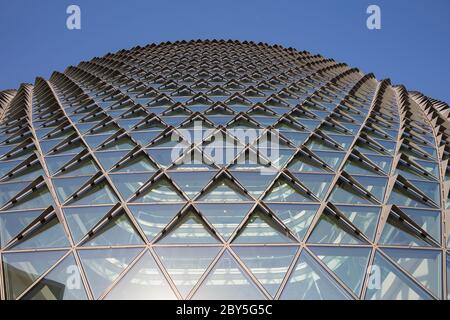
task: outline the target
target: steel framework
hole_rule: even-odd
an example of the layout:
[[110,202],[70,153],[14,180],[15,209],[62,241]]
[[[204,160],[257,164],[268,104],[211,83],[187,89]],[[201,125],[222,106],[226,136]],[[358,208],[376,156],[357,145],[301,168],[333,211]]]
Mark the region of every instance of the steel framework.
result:
[[[53,73],[50,79],[37,78],[34,84],[22,84],[18,90],[0,91],[0,299],[449,299],[450,257],[449,168],[450,140],[449,105],[363,73],[342,63],[303,51],[260,43],[214,40],[170,42],[123,50]],[[204,152],[215,143],[212,135],[226,136],[232,143],[219,147],[234,152],[232,159],[220,161]],[[261,142],[277,138],[279,144],[275,160],[261,153]],[[233,129],[258,130],[257,138],[244,141],[233,134]],[[190,136],[207,130],[214,133],[192,142]],[[261,174],[261,169],[270,169],[272,174]]]

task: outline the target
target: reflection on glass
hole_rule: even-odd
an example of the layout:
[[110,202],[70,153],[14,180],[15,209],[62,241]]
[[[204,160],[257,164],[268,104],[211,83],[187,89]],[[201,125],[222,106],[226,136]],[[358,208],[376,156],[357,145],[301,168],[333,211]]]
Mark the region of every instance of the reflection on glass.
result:
[[107,300],[164,300],[175,299],[177,298],[156,264],[155,260],[147,250],[139,260],[112,289],[105,298]]
[[80,277],[78,268],[72,254],[70,254],[31,289],[21,300],[86,300],[87,298],[83,283]]
[[217,172],[213,171],[208,171],[186,172],[180,172],[170,172],[169,175],[170,177],[189,198],[192,199],[204,188]]
[[288,300],[347,300],[351,299],[351,296],[333,280],[331,276],[305,251],[303,251],[300,256],[292,273],[279,299]]
[[398,269],[384,258],[381,254],[377,252],[375,258],[373,265],[371,269],[370,277],[372,281],[370,281],[365,297],[366,300],[428,300],[432,298],[428,294]]
[[260,244],[265,243],[285,243],[294,242],[287,236],[287,232],[275,221],[271,218],[264,214],[260,212],[256,212],[251,215],[246,223],[233,242],[236,243],[256,243]]
[[203,243],[216,243],[220,242],[217,239],[197,214],[190,212],[183,216],[172,228],[158,243],[171,244],[176,244]]
[[0,247],[4,247],[14,237],[32,222],[41,214],[40,210],[35,211],[30,211],[5,212],[0,214]]
[[276,171],[271,172],[266,174],[262,174],[262,172],[235,172],[235,170],[232,174],[238,181],[253,197],[258,198],[262,195],[262,193],[266,190],[268,186],[275,177]]
[[283,280],[297,250],[297,247],[276,247],[272,246],[268,247],[244,247],[234,246],[233,249],[239,257],[268,292],[274,297]]
[[125,213],[120,213],[115,216],[111,219],[91,236],[89,239],[83,246],[106,246],[129,245],[135,245],[144,244],[144,243],[134,228],[129,219]]
[[423,240],[423,239],[418,232],[410,227],[405,222],[401,221],[397,218],[390,214],[384,226],[379,242],[381,244],[390,245],[413,246],[431,246],[427,242]]
[[6,253],[2,256],[5,283],[6,295],[8,299],[16,299],[36,280],[47,270],[54,264],[64,255],[65,251],[42,251],[38,252]]
[[274,213],[288,228],[296,234],[298,240],[302,241],[320,205],[316,205],[284,204],[275,204],[267,203],[269,207]]
[[128,199],[146,183],[151,178],[151,174],[133,174],[128,173],[126,174],[111,174],[109,175],[115,186],[122,196],[123,199]]
[[82,192],[79,197],[69,202],[72,205],[85,205],[106,204],[113,204],[119,201],[114,192],[107,182],[104,180],[86,191]]
[[67,238],[64,230],[58,219],[56,215],[51,218],[42,224],[37,225],[32,231],[13,245],[13,249],[23,249],[46,248],[60,248],[69,246],[69,242]]
[[154,202],[180,202],[184,200],[178,193],[171,183],[165,179],[160,179],[155,182],[147,189],[142,191],[142,193],[135,199],[131,202],[139,203]]
[[181,204],[150,204],[146,205],[128,205],[128,207],[141,227],[150,242],[159,232],[166,227],[169,222],[176,216],[181,209],[183,205]]
[[354,231],[327,211],[326,209],[322,214],[319,220],[315,226],[311,234],[308,239],[307,243],[334,244],[361,244],[365,243],[354,233]]
[[206,270],[220,250],[220,247],[155,247],[155,250],[163,264],[179,291],[181,295],[185,298]]
[[230,236],[241,222],[250,209],[254,205],[249,203],[241,204],[221,204],[201,203],[197,203],[196,206],[200,212],[206,219],[222,236],[226,240],[228,240]]
[[225,180],[223,180],[215,184],[200,197],[197,201],[212,202],[238,202],[249,201],[250,199],[246,196],[239,190],[231,185],[231,183]]
[[429,289],[437,297],[441,298],[441,285],[442,281],[441,276],[441,252],[439,251],[408,249],[392,249],[386,248],[382,250],[388,255],[404,269],[420,282],[423,286]]
[[378,221],[380,215],[381,207],[375,206],[370,207],[368,206],[350,206],[340,205],[336,207],[341,213],[363,233],[370,239],[374,238],[377,225]]
[[264,299],[263,295],[249,277],[241,268],[230,254],[226,250],[219,260],[193,296],[193,299],[198,300],[257,300]]
[[[79,255],[86,275],[93,294],[97,300],[102,294],[117,278],[128,266],[131,262],[138,254],[143,249],[135,248],[129,248],[125,249],[120,248],[116,249],[106,249],[84,250],[78,250]],[[131,290],[128,294],[132,294]]]
[[264,201],[269,202],[302,202],[315,201],[304,193],[298,189],[293,187],[289,182],[278,179],[274,184],[264,198]]
[[97,222],[99,222],[110,210],[113,206],[96,206],[95,208],[91,207],[78,207],[64,208],[63,211],[65,215],[67,223],[71,232],[73,238],[76,243],[93,228]]
[[315,255],[324,262],[327,267],[332,271],[357,295],[359,295],[366,269],[371,249],[369,248],[345,247],[309,247]]
[[331,182],[335,175],[323,174],[299,174],[295,173],[294,175],[298,180],[302,184],[318,198],[318,199],[323,200],[324,197],[329,188]]

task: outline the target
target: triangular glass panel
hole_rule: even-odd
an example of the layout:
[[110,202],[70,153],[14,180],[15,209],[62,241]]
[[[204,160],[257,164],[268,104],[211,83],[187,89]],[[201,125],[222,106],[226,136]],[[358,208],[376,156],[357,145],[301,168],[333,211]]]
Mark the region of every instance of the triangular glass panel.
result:
[[269,207],[278,218],[294,233],[299,241],[302,241],[316,213],[319,208],[319,205],[315,205],[287,204],[278,204],[266,203]]
[[264,296],[250,278],[237,263],[233,257],[226,251],[225,251],[196,292],[193,297],[194,300],[258,300],[265,299]]
[[236,237],[232,242],[237,244],[248,243],[257,244],[280,243],[289,243],[294,242],[288,235],[287,231],[277,222],[275,220],[263,213],[258,211],[252,213]]
[[381,202],[383,202],[385,192],[388,181],[388,177],[370,177],[364,176],[352,175],[353,180],[354,179],[375,197],[375,198]]
[[[21,160],[13,161],[3,161],[3,159],[0,163],[1,163],[0,168],[0,178],[4,177],[6,175],[12,170],[22,163],[22,161]],[[46,161],[47,163],[47,159],[46,157]],[[62,163],[61,165],[63,165]]]
[[153,174],[143,173],[128,173],[126,174],[110,174],[109,176],[113,182],[116,188],[119,192],[124,200],[127,200],[139,190],[145,183],[149,181]]
[[20,192],[26,188],[29,184],[30,183],[24,182],[18,182],[16,183],[10,183],[0,184],[0,208]]
[[230,170],[237,171],[257,171],[268,175],[272,174],[272,175],[277,173],[277,169],[270,164],[269,160],[264,159],[263,156],[252,149],[247,149],[239,155],[232,163],[229,167]]
[[[95,299],[98,299],[102,294],[117,278],[129,265],[142,249],[140,248],[117,248],[114,249],[77,250],[79,255],[92,292]],[[130,295],[133,291],[127,291]]]
[[69,201],[69,205],[86,205],[109,204],[113,204],[119,201],[114,192],[107,181],[103,180],[87,190],[83,191],[78,197],[74,199]]
[[307,139],[310,135],[310,133],[308,132],[285,131],[284,131],[280,131],[280,134],[290,141],[293,145],[297,147],[303,144]]
[[185,298],[192,289],[220,251],[220,247],[155,247],[155,250],[164,266],[181,295]]
[[212,202],[238,202],[251,201],[251,199],[241,191],[238,187],[234,185],[234,183],[227,179],[221,179],[214,183],[209,187],[205,191],[199,198],[197,201]]
[[108,171],[124,157],[129,151],[116,151],[112,152],[95,152],[95,155],[98,160],[105,170]]
[[78,154],[85,150],[86,150],[85,146],[79,139],[78,141],[70,143],[71,144],[66,144],[60,148],[53,152],[51,152],[51,155],[59,155],[74,154],[72,155]]
[[375,155],[366,154],[364,155],[381,169],[385,172],[388,173],[390,172],[393,158],[389,156],[385,156]]
[[433,298],[410,279],[401,271],[379,253],[377,251],[371,270],[368,286],[365,296],[365,300],[429,300]]
[[66,235],[62,225],[60,224],[58,219],[56,215],[55,215],[46,221],[34,227],[32,231],[26,235],[13,245],[13,249],[25,249],[48,248],[60,248],[69,246],[69,242]]
[[440,184],[436,182],[419,181],[415,180],[410,180],[410,181],[414,186],[428,197],[436,204],[440,204],[441,199],[440,198]]
[[218,204],[204,203],[197,203],[196,206],[200,211],[200,212],[206,219],[218,232],[225,240],[228,240],[231,235],[238,226],[242,221],[249,211],[253,204],[249,203],[241,204],[224,204],[216,203]]
[[85,246],[108,246],[131,245],[135,245],[144,244],[144,243],[126,214],[122,212],[110,219],[98,230],[82,245]]
[[307,243],[330,244],[364,244],[366,243],[361,237],[356,234],[354,230],[343,222],[342,219],[338,219],[326,209],[325,209],[316,224],[311,234],[308,239]]
[[424,246],[428,247],[431,245],[425,241],[425,238],[421,236],[420,232],[414,229],[402,219],[400,219],[391,213],[390,213],[384,226],[379,242],[381,244],[388,245],[411,246]]
[[266,202],[316,202],[317,200],[310,196],[304,191],[298,188],[293,186],[293,184],[285,179],[280,178],[273,184],[268,193],[264,196],[263,200]]
[[208,183],[213,177],[216,173],[216,171],[203,171],[187,172],[177,171],[175,172],[166,172],[169,176],[177,185],[181,191],[182,191],[191,199],[195,198],[195,197]]
[[138,203],[155,202],[182,202],[185,200],[179,193],[169,180],[166,178],[162,178],[153,182],[149,187],[144,190],[134,199],[130,202]]
[[433,293],[436,297],[441,298],[442,288],[442,275],[441,270],[442,266],[441,251],[409,249],[402,249],[384,248],[383,251],[392,259],[399,264],[402,269],[406,271],[425,287]]
[[305,144],[306,147],[311,150],[314,151],[318,150],[319,151],[339,151],[340,149],[335,146],[330,142],[321,140],[321,139],[314,135],[315,136],[310,137],[306,143]]
[[136,157],[134,157],[130,159],[128,159],[119,166],[121,167],[117,167],[112,170],[112,172],[130,173],[135,172],[146,172],[148,171],[153,172],[157,170],[155,166],[145,153],[142,153]]
[[323,164],[313,158],[309,156],[305,153],[300,153],[296,156],[295,156],[288,166],[287,168],[291,173],[298,172],[306,173],[311,172],[319,172],[321,173],[326,172],[324,173],[330,172]]
[[86,135],[85,134],[84,139],[89,147],[94,150],[95,149],[103,142],[110,137],[110,134],[103,134],[99,135]]
[[128,205],[128,207],[139,224],[150,242],[153,240],[157,234],[166,227],[171,220],[176,216],[183,206],[182,204],[150,204],[146,205]]
[[170,167],[170,170],[184,171],[184,170],[188,171],[209,170],[214,170],[217,168],[212,165],[213,161],[205,157],[207,156],[203,154],[197,149],[192,149],[183,156],[175,161],[173,166]]
[[21,198],[8,209],[20,210],[31,209],[42,208],[44,209],[54,204],[53,199],[46,185],[43,185],[32,191],[25,196]]
[[351,300],[351,295],[344,290],[332,277],[328,272],[324,270],[314,258],[310,254],[305,251],[303,251],[300,256],[281,295],[279,299],[288,300]]
[[344,205],[340,205],[336,207],[347,219],[363,233],[368,237],[366,238],[373,240],[375,235],[376,227],[377,227],[380,215],[381,207],[377,206],[358,206],[350,205],[346,206]]
[[73,163],[66,169],[66,170],[56,175],[60,177],[73,176],[88,175],[92,175],[99,171],[99,169],[92,159],[92,158],[89,157],[79,162]]
[[106,300],[168,300],[177,299],[169,284],[162,273],[151,254],[147,251],[126,273],[105,297]]
[[314,154],[319,157],[322,161],[329,165],[332,169],[336,171],[340,166],[346,154],[345,152],[341,152],[323,151],[314,151]]
[[37,162],[39,160],[35,160],[36,162],[35,162],[30,165],[25,164],[24,163],[22,167],[16,169],[12,175],[8,176],[8,178],[4,179],[3,182],[16,181],[32,181],[39,177],[40,176],[44,176],[46,175],[42,168],[42,167],[39,162]]
[[198,215],[191,211],[184,215],[177,221],[170,228],[167,232],[158,242],[162,244],[196,244],[205,243],[209,244],[214,243],[219,243],[218,239],[215,236],[209,229]]
[[436,241],[440,243],[441,233],[441,214],[439,210],[411,209],[413,208],[401,208],[401,211],[407,215],[411,219],[420,227],[433,237]]
[[332,202],[335,203],[359,205],[370,204],[379,204],[373,200],[365,193],[361,190],[355,188],[350,185],[350,183],[342,179],[339,179],[328,199]]
[[294,257],[298,247],[285,247],[287,246],[279,247],[275,246],[263,247],[244,247],[234,246],[233,249],[246,266],[248,267],[253,274],[269,293],[273,297],[274,297],[282,282]]
[[18,298],[28,287],[50,268],[63,256],[66,251],[39,251],[35,252],[6,253],[2,255],[5,285],[5,290],[7,299],[13,300]]
[[142,147],[149,145],[151,141],[152,141],[156,138],[161,134],[162,130],[153,130],[151,131],[141,131],[135,132],[133,131],[129,133],[132,138]]
[[0,214],[0,235],[1,247],[3,247],[11,240],[21,231],[37,218],[43,211],[37,210],[35,211],[21,211],[5,212]]
[[76,243],[80,241],[83,237],[85,235],[112,209],[112,206],[98,206],[94,207],[76,207],[64,208],[63,210],[65,217],[73,238]]
[[24,296],[21,300],[87,300],[86,292],[80,276],[79,277],[80,272],[72,254],[70,254],[42,279],[29,291]]
[[370,248],[356,247],[310,247],[308,248],[337,276],[358,296],[360,292],[367,267],[371,250]]
[[323,200],[330,186],[331,182],[334,177],[334,174],[318,174],[298,173],[293,174],[298,181],[302,184],[318,198],[318,199]]
[[421,208],[427,208],[432,207],[431,203],[429,204],[425,200],[408,189],[403,188],[400,184],[396,183],[390,194],[388,202],[390,204],[394,204],[398,206],[414,207]]
[[126,150],[133,149],[136,145],[129,137],[125,136],[122,137],[109,142],[101,147],[100,150],[103,151],[122,150]]
[[378,172],[371,166],[358,157],[351,155],[350,156],[347,160],[343,169],[348,173],[352,175],[356,174],[377,176],[381,175],[379,171]]
[[275,172],[264,174],[264,172],[245,172],[233,171],[232,174],[245,189],[253,196],[257,199],[264,193],[271,183],[275,177]]
[[68,198],[76,192],[84,185],[90,180],[91,176],[83,176],[81,177],[61,178],[55,179],[57,178],[51,179],[53,184],[60,203],[65,203]]

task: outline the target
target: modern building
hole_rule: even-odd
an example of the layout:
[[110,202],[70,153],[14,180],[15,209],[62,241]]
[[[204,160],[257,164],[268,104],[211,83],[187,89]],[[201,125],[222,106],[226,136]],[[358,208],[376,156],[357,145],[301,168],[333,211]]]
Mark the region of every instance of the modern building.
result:
[[384,80],[319,55],[260,43],[212,40],[154,44],[120,51],[53,73],[49,80],[37,78],[34,84],[22,84],[19,89],[0,92],[0,299],[407,299],[450,299],[450,217],[448,197],[450,182],[450,126],[448,105]]

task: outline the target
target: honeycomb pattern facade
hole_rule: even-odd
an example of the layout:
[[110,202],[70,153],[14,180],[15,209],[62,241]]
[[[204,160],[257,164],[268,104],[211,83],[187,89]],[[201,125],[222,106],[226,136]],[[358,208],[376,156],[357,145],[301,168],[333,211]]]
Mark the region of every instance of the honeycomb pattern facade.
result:
[[[168,42],[123,50],[53,73],[50,79],[37,78],[34,84],[23,84],[16,90],[0,91],[0,275],[1,299],[450,299],[449,182],[450,126],[448,105],[367,74],[343,64],[306,52],[253,42],[214,41]],[[223,148],[235,151],[233,159],[187,162],[177,161],[201,154],[215,142],[209,135],[194,143],[186,135],[198,133],[197,125],[231,139]],[[263,134],[244,142],[232,134],[234,128],[255,130],[280,141],[277,159],[251,158],[257,153]],[[270,167],[272,174],[261,175],[260,167]],[[172,151],[178,152],[175,162]]]

